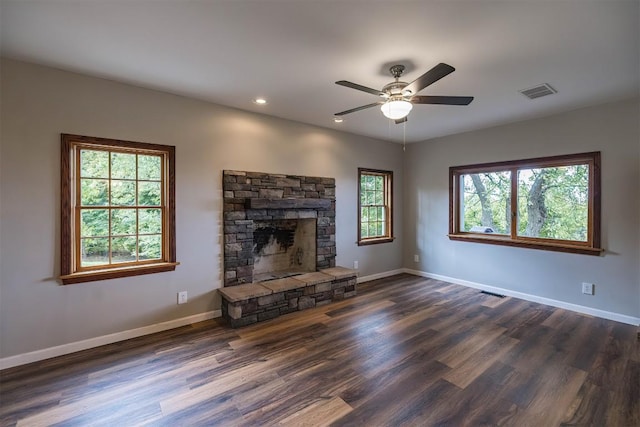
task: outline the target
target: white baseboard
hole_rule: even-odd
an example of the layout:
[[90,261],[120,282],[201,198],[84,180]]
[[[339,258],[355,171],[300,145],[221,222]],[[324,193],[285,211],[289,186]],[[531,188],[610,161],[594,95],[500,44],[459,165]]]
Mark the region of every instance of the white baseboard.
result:
[[387,277],[399,274],[405,272],[405,269],[395,269],[397,270],[392,270],[380,273],[370,275],[366,276],[358,277],[357,282],[357,283],[361,283],[370,281]]
[[0,370],[22,365],[67,354],[121,341],[146,335],[171,329],[222,316],[220,310],[215,310],[181,318],[124,331],[57,346],[8,357],[0,359]]
[[524,293],[479,283],[431,273],[404,268],[403,272],[419,276],[443,281],[468,287],[484,290],[489,292],[496,293],[546,305],[569,310],[576,312],[636,326],[640,325],[640,318],[593,308],[565,302],[548,298]]

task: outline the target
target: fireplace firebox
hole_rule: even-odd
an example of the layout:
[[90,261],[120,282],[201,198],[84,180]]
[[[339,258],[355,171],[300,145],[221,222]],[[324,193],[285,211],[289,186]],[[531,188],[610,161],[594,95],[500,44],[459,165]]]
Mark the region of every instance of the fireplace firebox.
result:
[[335,266],[336,247],[335,242],[335,178],[314,177],[225,170],[223,174],[224,246],[224,286],[230,286],[281,278]]

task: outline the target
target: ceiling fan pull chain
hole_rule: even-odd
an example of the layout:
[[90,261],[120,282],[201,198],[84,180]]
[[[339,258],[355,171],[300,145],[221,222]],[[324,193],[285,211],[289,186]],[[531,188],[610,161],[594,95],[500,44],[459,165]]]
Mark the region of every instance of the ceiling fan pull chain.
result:
[[406,126],[407,122],[406,120],[403,124],[403,152],[407,151],[406,150]]

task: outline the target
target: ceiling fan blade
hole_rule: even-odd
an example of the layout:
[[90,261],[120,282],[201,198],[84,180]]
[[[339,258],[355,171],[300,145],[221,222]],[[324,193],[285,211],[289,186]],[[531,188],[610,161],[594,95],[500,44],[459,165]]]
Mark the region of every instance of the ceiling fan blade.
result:
[[377,106],[378,105],[384,104],[384,100],[379,102],[373,103],[358,107],[347,110],[337,113],[333,114],[336,116],[340,116],[348,114],[366,109]]
[[358,90],[362,91],[379,96],[384,96],[385,94],[381,91],[364,86],[358,84],[343,80],[340,81],[334,82],[339,85]]
[[432,104],[455,105],[468,105],[473,101],[474,97],[456,96],[415,96],[410,98],[410,101],[415,104]]
[[449,65],[444,63],[440,63],[428,71],[405,87],[402,91],[411,91],[410,94],[416,94],[423,89],[439,80],[449,74],[456,70],[455,68]]
[[408,117],[406,115],[404,118],[398,119],[394,121],[395,123],[396,124],[400,124],[408,121]]

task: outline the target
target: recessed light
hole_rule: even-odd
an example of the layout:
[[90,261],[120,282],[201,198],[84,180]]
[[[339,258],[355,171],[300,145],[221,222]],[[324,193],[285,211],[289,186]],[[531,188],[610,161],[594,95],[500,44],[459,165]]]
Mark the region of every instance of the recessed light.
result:
[[336,123],[341,123],[345,120],[341,117],[334,117],[333,120]]
[[255,98],[253,101],[254,103],[259,105],[263,105],[267,104],[267,100],[263,98]]

